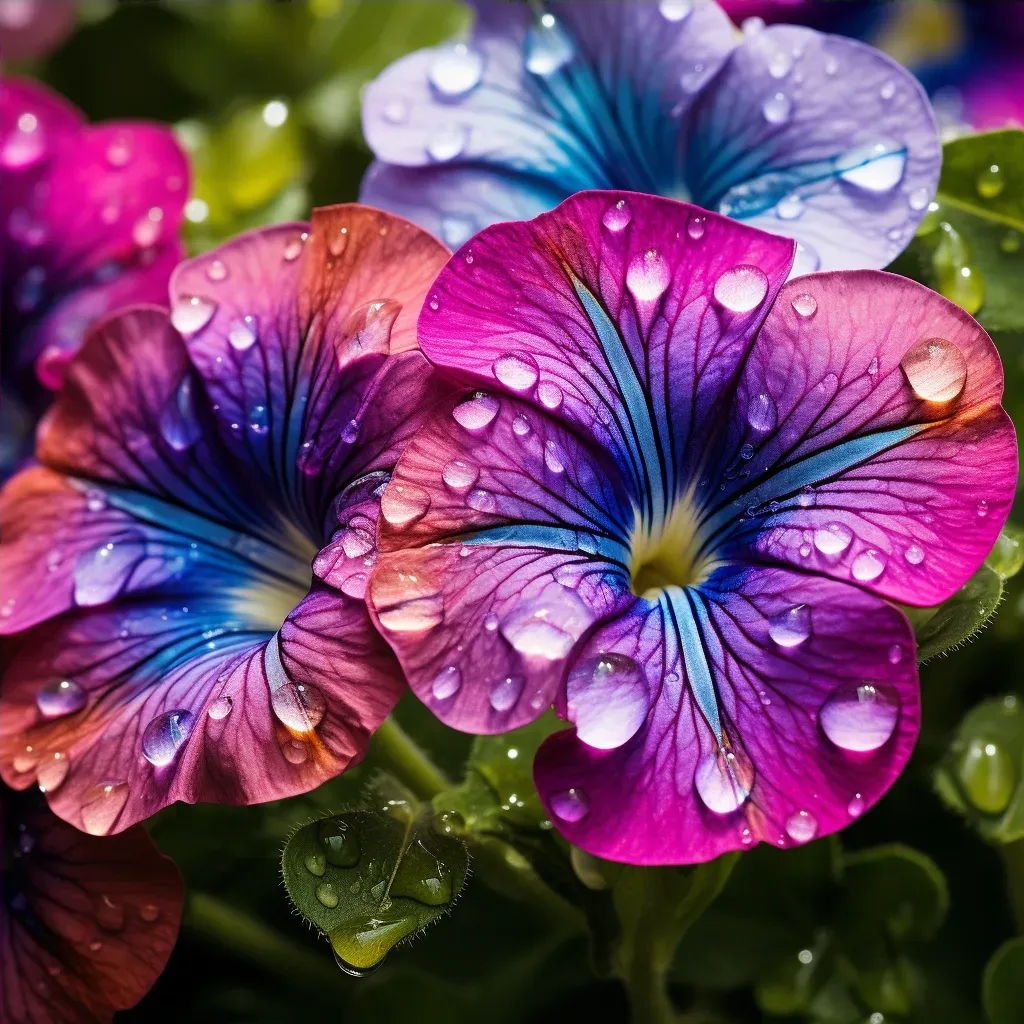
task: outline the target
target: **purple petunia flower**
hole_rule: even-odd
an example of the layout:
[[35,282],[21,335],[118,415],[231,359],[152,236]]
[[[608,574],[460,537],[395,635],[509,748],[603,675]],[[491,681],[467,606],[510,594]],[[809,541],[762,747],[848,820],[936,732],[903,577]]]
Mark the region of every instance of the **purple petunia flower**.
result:
[[914,77],[887,56],[859,42],[801,27],[775,26],[742,37],[719,6],[707,0],[666,0],[654,2],[549,3],[539,15],[526,4],[477,2],[478,20],[469,43],[418,51],[397,61],[366,89],[363,108],[364,133],[377,158],[363,182],[362,201],[406,215],[456,246],[491,222],[529,218],[583,189],[628,189],[686,200],[800,242],[793,272],[885,266],[909,243],[935,192],[942,158],[937,130],[927,98]]
[[371,610],[418,696],[443,720],[467,732],[498,733],[532,721],[550,704],[576,727],[547,739],[535,764],[536,783],[554,824],[570,841],[599,856],[640,864],[695,863],[758,841],[787,846],[842,828],[878,799],[907,763],[920,714],[914,635],[898,604],[932,606],[956,592],[987,555],[1010,508],[1017,471],[1014,429],[1001,407],[1002,369],[992,342],[970,315],[917,283],[878,271],[823,273],[787,282],[794,243],[675,201],[625,192],[588,192],[533,220],[489,227],[454,255],[435,283],[418,325],[426,357],[469,387],[435,409],[403,454],[383,496],[379,556],[368,591]]
[[141,122],[115,122],[92,126],[85,124],[80,113],[60,97],[36,83],[6,78],[0,80],[0,250],[2,269],[3,448],[0,467],[5,476],[30,450],[30,432],[91,322],[127,302],[164,301],[169,275],[183,253],[178,233],[188,192],[188,165],[168,128]]
[[7,636],[0,716],[0,773],[17,790],[38,783],[56,814],[94,835],[119,831],[174,801],[259,802],[309,790],[356,761],[405,688],[399,666],[371,623],[362,597],[375,553],[375,524],[383,482],[434,393],[433,373],[415,346],[415,321],[429,284],[449,254],[437,240],[400,218],[356,205],[316,211],[311,225],[285,224],[259,230],[178,266],[171,281],[171,310],[135,306],[103,322],[90,334],[38,432],[37,465],[11,478],[0,496],[3,574],[0,584],[0,631]]

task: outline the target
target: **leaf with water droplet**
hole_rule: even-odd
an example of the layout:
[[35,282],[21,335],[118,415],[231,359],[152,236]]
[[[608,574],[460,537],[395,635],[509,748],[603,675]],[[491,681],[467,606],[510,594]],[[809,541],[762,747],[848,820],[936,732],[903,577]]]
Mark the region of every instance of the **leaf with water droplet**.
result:
[[389,776],[379,776],[358,807],[303,825],[290,836],[282,854],[282,875],[291,900],[302,915],[322,933],[327,935],[339,961],[357,971],[367,971],[380,963],[395,944],[409,940],[450,909],[463,886],[468,870],[468,854],[462,841],[438,831],[432,811]]

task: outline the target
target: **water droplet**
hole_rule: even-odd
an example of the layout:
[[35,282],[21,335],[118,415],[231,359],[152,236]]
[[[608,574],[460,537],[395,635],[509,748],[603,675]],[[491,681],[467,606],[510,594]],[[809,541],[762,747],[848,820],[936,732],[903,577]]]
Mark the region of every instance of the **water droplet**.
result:
[[[428,156],[436,162],[441,163],[452,161],[463,153],[469,141],[470,129],[465,125],[448,124],[439,128],[429,141],[426,148]],[[432,303],[430,308],[436,308]]]
[[769,282],[767,276],[759,268],[748,265],[739,265],[726,271],[719,277],[714,286],[714,297],[722,305],[733,312],[742,313],[748,312],[759,306],[767,294]]
[[961,786],[970,803],[980,812],[991,815],[1001,814],[1009,805],[1017,788],[1018,780],[1017,767],[1013,755],[994,740],[982,737],[974,737],[957,759],[956,772]]
[[785,829],[790,838],[797,843],[806,843],[814,838],[818,829],[818,822],[809,812],[802,810],[792,815],[786,822]]
[[55,791],[66,779],[70,766],[70,761],[66,754],[58,751],[42,759],[37,766],[37,783],[41,792],[48,793]]
[[913,543],[905,550],[904,555],[905,560],[912,565],[918,565],[923,562],[925,555],[924,550],[918,544]]
[[529,354],[516,354],[508,353],[496,359],[493,365],[493,371],[496,378],[504,385],[517,392],[524,392],[529,390],[536,384],[539,374],[538,366],[535,359]]
[[339,897],[333,886],[330,882],[323,882],[316,888],[316,895],[319,902],[324,906],[328,908],[334,908],[338,905]]
[[793,63],[791,56],[783,50],[779,50],[774,53],[769,61],[768,67],[771,77],[777,79],[781,79],[787,76],[792,69]]
[[607,229],[613,232],[618,232],[623,230],[630,223],[631,217],[631,211],[625,199],[618,201],[605,212],[602,218],[602,222]]
[[304,866],[308,872],[318,877],[322,877],[326,870],[327,860],[325,852],[322,849],[313,851],[304,860]]
[[294,237],[287,242],[283,251],[283,259],[287,262],[293,262],[301,255],[305,243],[308,238],[308,233],[304,232]]
[[147,760],[156,767],[162,767],[171,763],[190,736],[194,726],[194,716],[189,710],[174,710],[162,714],[153,719],[146,727],[142,739],[142,751]]
[[802,216],[805,206],[803,199],[798,195],[793,193],[779,201],[775,208],[776,216],[780,219],[788,221],[798,219]]
[[832,76],[836,74],[839,68],[839,62],[833,55],[828,55],[824,63],[824,69],[827,75]]
[[461,672],[456,666],[448,666],[440,671],[432,681],[431,689],[434,697],[439,700],[449,699],[457,693],[461,686]]
[[747,419],[749,424],[753,429],[763,433],[773,430],[777,424],[777,408],[774,401],[769,395],[762,393],[752,397],[747,410]]
[[179,452],[187,450],[198,441],[202,434],[202,428],[195,411],[192,387],[194,382],[190,374],[182,378],[174,394],[170,396],[162,408],[159,419],[160,434],[170,447]]
[[758,16],[752,16],[744,19],[741,23],[741,30],[743,34],[748,37],[753,37],[760,34],[765,27],[765,23],[764,19]]
[[594,621],[594,614],[575,591],[558,583],[550,583],[537,597],[520,600],[501,620],[500,627],[502,635],[517,652],[525,657],[556,661],[563,659],[570,653],[575,643]]
[[124,168],[129,162],[132,155],[131,139],[125,134],[118,134],[108,146],[105,154],[108,162],[113,168]]
[[100,927],[109,932],[118,932],[124,927],[124,909],[107,895],[102,895],[98,904],[96,917]]
[[811,635],[811,614],[810,609],[805,603],[794,607],[773,617],[768,620],[768,632],[772,640],[781,647],[790,648],[802,644]]
[[202,329],[209,323],[217,309],[217,304],[208,299],[198,296],[185,296],[174,304],[171,314],[171,323],[182,335],[191,335]]
[[780,125],[788,121],[792,110],[792,100],[782,92],[776,92],[762,103],[762,112],[765,119],[771,124]]
[[79,556],[73,572],[75,602],[79,605],[85,607],[103,604],[117,596],[128,582],[136,567],[145,557],[145,544],[132,539],[116,543],[110,542],[90,552],[86,552]]
[[599,749],[614,749],[620,747],[635,735],[646,720],[649,708],[649,693],[646,678],[639,664],[628,656],[612,652],[578,664],[570,674],[567,684],[568,719],[576,725],[577,737],[586,745]]
[[325,818],[318,824],[318,837],[320,844],[324,847],[327,862],[333,866],[347,868],[353,867],[360,861],[361,851],[359,840],[351,826],[335,818]]
[[228,340],[233,349],[240,352],[248,350],[257,341],[257,335],[255,327],[255,319],[251,316],[246,316],[241,320],[236,320],[228,330]]
[[859,685],[849,684],[839,687],[824,703],[819,713],[819,722],[827,737],[840,748],[854,752],[870,752],[879,749],[893,734],[899,715],[899,700],[894,690],[881,684],[865,683]]
[[984,499],[980,499],[976,505],[976,512],[979,518],[983,518],[987,516],[989,511],[989,505],[988,501]]
[[813,542],[818,551],[826,555],[836,555],[845,551],[849,546],[853,538],[853,533],[845,525],[838,523],[832,523],[823,528],[815,529],[813,537]]
[[44,155],[46,146],[45,133],[36,116],[28,111],[17,117],[14,130],[8,134],[0,151],[0,164],[11,170],[20,170],[31,166],[39,161]]
[[906,353],[900,362],[900,366],[916,396],[922,400],[934,402],[948,402],[959,396],[965,387],[967,372],[966,359],[958,346],[942,338],[933,338],[919,344]]
[[45,718],[56,718],[76,712],[86,705],[87,693],[81,686],[72,680],[62,680],[48,685],[42,688],[37,692],[36,699],[37,706]]
[[552,382],[545,381],[540,383],[537,389],[537,396],[543,405],[548,409],[553,411],[559,408],[563,401],[563,394],[560,388]]
[[125,805],[129,795],[128,783],[116,781],[108,781],[89,788],[83,793],[82,820],[85,831],[93,835],[101,836],[108,834]]
[[695,774],[695,785],[699,796],[707,808],[717,814],[729,814],[741,807],[749,796],[754,784],[755,772],[752,762],[741,752],[735,751],[721,752],[705,755],[698,764]]
[[888,660],[890,664],[895,665],[899,664],[903,659],[905,652],[903,645],[899,644],[894,644],[890,646],[888,653]]
[[341,439],[344,444],[354,444],[358,437],[361,427],[359,420],[353,418],[345,426],[341,434]]
[[854,818],[858,817],[863,813],[865,804],[863,799],[860,793],[856,793],[851,799],[848,804],[847,809],[848,814]]
[[522,678],[517,676],[510,676],[496,682],[490,691],[489,700],[491,705],[496,712],[503,713],[509,711],[517,702],[522,694],[524,682]]
[[549,440],[545,443],[544,454],[544,462],[547,469],[554,474],[561,474],[565,469],[565,455],[555,441]]
[[807,293],[796,296],[792,301],[793,308],[798,315],[804,318],[809,318],[813,316],[817,309],[817,303],[813,296]]
[[589,812],[589,804],[585,792],[578,787],[551,794],[549,800],[552,812],[562,820],[571,823],[577,822],[586,817]]
[[693,8],[693,0],[662,0],[659,4],[659,11],[664,18],[672,22],[678,22],[684,20],[691,12]]
[[271,698],[271,706],[276,717],[293,733],[304,734],[311,732],[318,726],[324,717],[327,706],[326,699],[318,688],[309,683],[297,684],[287,681],[272,691]]
[[164,216],[163,210],[158,207],[154,207],[136,221],[132,229],[132,239],[139,248],[148,248],[154,245],[159,239],[162,232],[161,226]]
[[655,301],[664,293],[670,282],[670,272],[666,260],[653,248],[633,258],[627,270],[626,279],[627,286],[637,301]]
[[142,920],[148,923],[154,923],[160,918],[160,908],[155,904],[150,903],[139,906],[139,915]]
[[500,408],[500,400],[494,396],[481,392],[476,392],[471,399],[462,402],[453,409],[452,415],[461,426],[472,432],[481,431],[494,420]]
[[575,48],[571,38],[563,29],[553,14],[545,13],[528,27],[525,48],[525,67],[531,73],[545,78],[553,74],[575,57]]
[[992,164],[980,173],[976,181],[976,186],[978,193],[982,198],[989,199],[998,197],[1004,189],[1005,181],[1001,169],[997,164]]
[[415,573],[409,573],[393,567],[386,567],[376,572],[372,578],[370,596],[376,610],[378,619],[382,627],[395,632],[421,632],[437,626],[443,619],[443,600],[430,580]]
[[524,437],[530,433],[531,429],[529,421],[525,415],[521,414],[517,414],[513,421],[512,428],[514,433],[519,437]]
[[890,192],[902,179],[906,161],[906,148],[889,139],[855,146],[836,158],[835,166],[840,178],[847,182],[867,191],[878,193]]
[[442,99],[460,99],[473,90],[481,81],[484,65],[483,54],[460,43],[453,46],[444,48],[429,69],[428,78],[431,86]]
[[292,739],[282,744],[281,750],[284,757],[290,764],[297,765],[305,763],[309,758],[309,748],[307,743]]
[[886,566],[887,556],[878,550],[869,548],[857,555],[852,564],[851,573],[854,579],[863,582],[867,582],[877,579],[883,572]]
[[884,83],[880,90],[880,95],[883,100],[891,100],[895,94],[896,86],[894,82],[890,80]]
[[391,481],[381,497],[381,513],[386,521],[394,527],[408,527],[422,519],[430,507],[430,494],[416,485]]
[[228,272],[226,266],[221,260],[215,259],[207,266],[206,275],[211,281],[218,282],[225,280]]
[[699,240],[704,236],[706,228],[706,216],[695,214],[691,216],[687,226],[687,232],[690,238],[695,241]]
[[919,212],[925,209],[929,204],[931,193],[926,187],[919,187],[910,193],[908,199],[908,204],[913,211]]
[[216,721],[222,720],[228,716],[231,712],[233,707],[233,699],[229,696],[221,696],[210,704],[208,710],[208,714],[210,718]]

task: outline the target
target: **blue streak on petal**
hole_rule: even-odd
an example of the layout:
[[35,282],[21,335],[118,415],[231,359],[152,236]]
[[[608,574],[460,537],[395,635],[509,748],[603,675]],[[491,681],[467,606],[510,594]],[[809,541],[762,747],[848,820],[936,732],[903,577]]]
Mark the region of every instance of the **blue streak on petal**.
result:
[[632,436],[626,431],[626,441],[638,475],[646,474],[649,480],[649,488],[640,487],[640,493],[648,492],[650,504],[651,517],[662,517],[667,510],[665,477],[655,433],[655,428],[643,386],[634,367],[618,330],[593,294],[573,275],[572,284],[597,335],[623,398],[632,428]]
[[533,524],[514,524],[486,529],[470,534],[460,535],[456,540],[466,545],[504,547],[532,547],[594,555],[622,565],[628,571],[630,560],[629,548],[620,542],[602,535],[581,530]]
[[697,593],[690,588],[686,590],[675,586],[666,587],[660,598],[667,620],[671,619],[676,629],[682,653],[690,691],[720,746],[724,743],[717,696],[712,675],[703,644],[701,625],[708,629],[707,613]]
[[705,548],[714,536],[731,525],[735,525],[747,509],[757,510],[766,503],[786,497],[806,487],[815,485],[837,476],[936,425],[929,423],[912,425],[855,438],[810,456],[777,472],[751,489],[736,496],[731,503],[715,512],[701,524]]

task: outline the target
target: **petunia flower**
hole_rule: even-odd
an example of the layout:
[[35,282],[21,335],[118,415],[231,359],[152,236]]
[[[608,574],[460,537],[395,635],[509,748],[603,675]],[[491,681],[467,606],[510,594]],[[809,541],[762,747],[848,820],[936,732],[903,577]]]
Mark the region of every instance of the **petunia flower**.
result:
[[491,226],[455,254],[436,280],[419,322],[419,341],[425,356],[468,388],[437,406],[404,452],[384,494],[378,557],[369,588],[370,611],[398,655],[414,692],[446,723],[473,733],[497,733],[528,723],[550,705],[575,726],[546,740],[534,765],[538,791],[560,833],[594,855],[640,864],[693,863],[760,841],[787,847],[842,828],[875,802],[903,769],[918,732],[920,711],[914,635],[899,605],[934,605],[954,594],[986,557],[1010,508],[1017,473],[1014,429],[1000,406],[1003,372],[992,342],[969,314],[915,282],[878,271],[830,272],[788,281],[794,243],[672,200],[624,192],[588,192],[531,221]]
[[363,105],[364,134],[377,159],[364,178],[362,201],[404,214],[457,246],[490,222],[531,217],[582,189],[628,189],[686,200],[800,242],[794,274],[831,269],[884,267],[908,244],[936,189],[942,156],[935,121],[926,96],[912,75],[888,57],[860,42],[799,27],[775,26],[742,36],[719,6],[707,0],[642,2],[548,3],[540,14],[527,4],[481,2],[470,42],[418,51],[395,62],[366,88]]
[[155,124],[125,121],[88,126],[77,109],[38,83],[4,77],[0,82],[0,231],[3,392],[3,446],[0,469],[5,475],[30,451],[29,432],[62,378],[64,366],[79,346],[86,329],[96,318],[130,302],[164,302],[169,275],[183,253],[177,236],[188,191],[188,163],[168,128]]
[[428,364],[414,347],[416,318],[426,290],[448,253],[434,238],[400,218],[356,205],[317,210],[311,224],[284,224],[253,232],[177,267],[171,282],[171,310],[136,306],[103,322],[88,336],[39,432],[36,466],[11,478],[0,496],[0,629],[7,637],[0,714],[0,774],[17,790],[38,782],[57,815],[93,834],[119,831],[175,800],[256,803],[308,790],[357,761],[406,686],[393,656],[374,630],[362,599],[374,553],[379,491],[434,388]]
[[51,814],[39,793],[15,793],[0,783],[0,818],[3,824],[3,866],[0,875],[0,1019],[11,1024],[93,1024],[113,1021],[115,1011],[134,1006],[155,982],[167,962],[178,935],[183,903],[183,881],[172,861],[161,855],[141,826],[114,838],[100,839],[83,834]]

